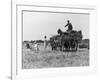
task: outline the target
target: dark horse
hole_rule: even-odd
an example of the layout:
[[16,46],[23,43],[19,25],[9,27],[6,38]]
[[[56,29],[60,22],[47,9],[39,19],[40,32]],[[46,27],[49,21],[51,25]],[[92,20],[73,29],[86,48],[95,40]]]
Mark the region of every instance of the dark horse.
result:
[[80,31],[76,32],[78,31],[71,31],[70,33],[68,32],[64,32],[60,29],[58,29],[57,33],[58,31],[58,35],[59,33],[62,38],[61,42],[62,44],[63,49],[62,47],[63,50],[74,51],[72,50],[77,51],[78,43],[79,40],[82,39],[82,32]]
[[60,37],[61,36],[57,35],[55,36],[54,36],[50,38],[50,42],[52,49],[53,50],[57,50],[59,47],[61,51],[61,42]]

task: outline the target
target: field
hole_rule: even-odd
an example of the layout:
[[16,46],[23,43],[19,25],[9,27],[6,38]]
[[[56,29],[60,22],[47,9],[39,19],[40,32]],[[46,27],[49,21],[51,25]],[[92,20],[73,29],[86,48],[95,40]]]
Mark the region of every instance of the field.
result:
[[41,50],[37,51],[33,50],[25,48],[26,47],[23,47],[23,51],[22,55],[23,53],[22,58],[23,56],[22,62],[23,66],[22,64],[23,69],[27,69],[42,68],[47,68],[62,67],[78,67],[85,66],[89,66],[89,50],[85,48],[83,49],[78,49],[78,51],[74,52],[66,52],[56,51],[52,51],[50,46],[49,46],[45,49],[42,44],[41,46],[40,44],[39,49]]

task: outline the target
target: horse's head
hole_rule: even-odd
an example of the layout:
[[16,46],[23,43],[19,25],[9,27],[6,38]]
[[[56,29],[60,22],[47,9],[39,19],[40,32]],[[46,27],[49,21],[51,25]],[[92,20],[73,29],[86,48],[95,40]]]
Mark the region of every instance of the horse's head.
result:
[[60,34],[62,34],[62,30],[60,29],[57,30],[58,34],[62,35]]

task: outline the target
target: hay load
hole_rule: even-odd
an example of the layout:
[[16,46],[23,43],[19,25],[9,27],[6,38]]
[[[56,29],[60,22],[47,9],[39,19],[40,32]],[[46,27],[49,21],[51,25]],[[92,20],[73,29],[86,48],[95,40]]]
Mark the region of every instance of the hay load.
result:
[[50,42],[52,49],[53,50],[57,50],[58,49],[62,51],[77,51],[78,45],[78,44],[82,39],[82,31],[77,31],[73,30],[68,32],[64,32],[60,29],[58,29],[57,32],[58,34],[54,36],[50,37]]

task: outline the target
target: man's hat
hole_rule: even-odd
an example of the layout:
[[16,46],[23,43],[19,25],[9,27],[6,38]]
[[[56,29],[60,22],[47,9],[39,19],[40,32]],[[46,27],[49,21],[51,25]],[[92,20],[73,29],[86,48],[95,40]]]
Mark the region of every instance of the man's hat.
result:
[[67,22],[70,22],[68,19]]

